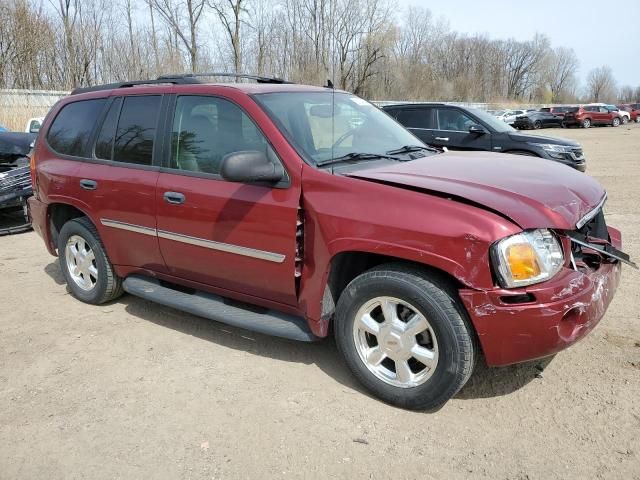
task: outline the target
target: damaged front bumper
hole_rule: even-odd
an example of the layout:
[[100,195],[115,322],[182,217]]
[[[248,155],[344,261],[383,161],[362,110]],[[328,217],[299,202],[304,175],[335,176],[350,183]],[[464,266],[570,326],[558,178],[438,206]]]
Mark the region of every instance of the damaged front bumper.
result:
[[[460,296],[476,329],[487,363],[492,366],[507,365],[552,355],[572,345],[589,333],[601,320],[613,297],[620,280],[621,262],[614,260],[604,260],[595,268],[566,268],[552,279],[546,282],[522,289],[499,289],[484,291],[466,289],[460,290]],[[620,235],[617,230],[608,228],[615,248],[620,246]]]
[[3,235],[22,232],[31,228],[31,224],[27,212],[27,199],[33,194],[29,166],[25,166],[12,169],[8,171],[0,172],[0,235]]

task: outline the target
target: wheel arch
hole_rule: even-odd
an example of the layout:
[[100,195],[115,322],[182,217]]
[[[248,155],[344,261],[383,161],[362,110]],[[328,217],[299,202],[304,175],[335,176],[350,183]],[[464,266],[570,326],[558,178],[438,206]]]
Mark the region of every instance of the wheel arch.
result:
[[71,203],[59,202],[55,202],[48,205],[47,211],[49,234],[54,250],[57,248],[58,237],[60,230],[65,223],[75,218],[85,217],[90,221],[95,224],[87,213],[80,207]]

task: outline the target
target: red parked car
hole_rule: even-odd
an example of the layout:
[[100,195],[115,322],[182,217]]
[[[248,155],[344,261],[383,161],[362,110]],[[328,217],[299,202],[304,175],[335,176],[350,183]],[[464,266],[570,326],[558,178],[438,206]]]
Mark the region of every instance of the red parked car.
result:
[[584,128],[589,128],[593,125],[610,125],[617,128],[622,122],[622,118],[618,112],[609,109],[604,106],[590,105],[584,105],[586,106],[574,107],[565,113],[564,120],[564,126],[580,126]]
[[630,113],[630,121],[633,122],[640,123],[640,104],[622,104],[617,106],[619,109],[624,110]]
[[367,388],[385,401],[407,408],[436,408],[451,398],[469,379],[480,350],[490,365],[504,365],[554,354],[581,339],[597,325],[614,295],[626,255],[620,251],[621,233],[606,225],[602,209],[607,194],[594,179],[558,163],[542,159],[486,152],[434,152],[377,107],[349,93],[257,77],[259,83],[207,84],[190,75],[80,89],[57,104],[43,122],[32,159],[34,197],[28,201],[33,224],[51,254],[57,256],[72,295],[94,305],[116,299],[124,291],[181,310],[255,331],[305,341],[317,340],[332,333],[348,367]]

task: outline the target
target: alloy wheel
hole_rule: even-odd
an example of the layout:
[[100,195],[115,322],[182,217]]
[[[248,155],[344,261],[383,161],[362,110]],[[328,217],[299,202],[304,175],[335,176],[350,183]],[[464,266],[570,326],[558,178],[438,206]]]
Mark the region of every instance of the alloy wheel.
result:
[[98,275],[98,271],[94,252],[84,238],[78,235],[72,235],[66,243],[65,252],[66,265],[71,278],[78,287],[85,291],[89,291],[96,287]]
[[389,385],[404,388],[416,387],[423,384],[433,375],[438,363],[438,345],[433,329],[424,315],[416,308],[407,302],[396,298],[384,296],[375,298],[367,302],[358,310],[353,326],[353,336],[356,349],[361,360],[370,372]]

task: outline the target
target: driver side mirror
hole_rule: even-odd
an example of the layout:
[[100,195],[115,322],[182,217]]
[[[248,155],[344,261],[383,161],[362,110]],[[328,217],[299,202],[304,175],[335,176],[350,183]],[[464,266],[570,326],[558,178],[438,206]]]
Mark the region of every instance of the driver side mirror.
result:
[[284,168],[277,162],[271,161],[265,153],[261,151],[238,151],[226,155],[222,160],[220,171],[222,178],[228,181],[246,183],[262,182],[271,183],[276,183],[284,179]]
[[485,129],[481,126],[477,124],[472,124],[471,126],[470,124],[468,131],[473,134],[485,134],[487,133]]

